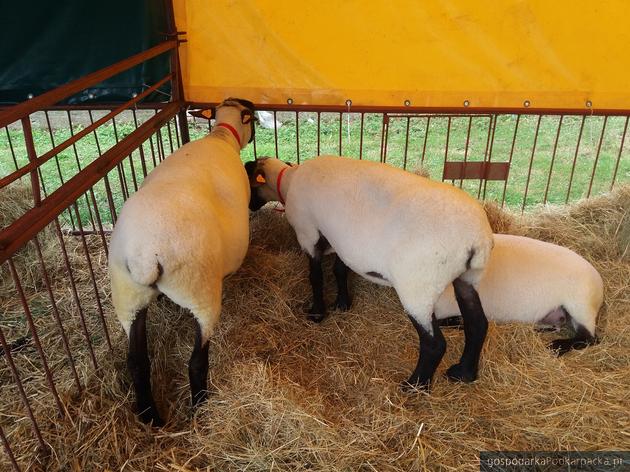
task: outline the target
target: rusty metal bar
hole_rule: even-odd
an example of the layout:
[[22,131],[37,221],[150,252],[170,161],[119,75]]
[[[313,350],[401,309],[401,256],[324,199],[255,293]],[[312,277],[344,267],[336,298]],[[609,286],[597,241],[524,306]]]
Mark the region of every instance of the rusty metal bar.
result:
[[8,262],[14,285],[18,294],[27,322],[31,336],[39,356],[41,360],[48,386],[52,393],[60,413],[63,417],[65,410],[62,404],[55,386],[51,371],[50,371],[46,357],[43,351],[39,337],[33,320],[32,315],[16,269],[12,259],[10,258]]
[[551,176],[552,178],[554,164],[557,152],[557,147],[562,126],[563,122],[564,116],[561,116],[559,122],[554,142],[551,161],[550,166],[548,173],[548,177],[545,190],[544,196],[543,203],[547,202],[548,195],[548,191],[550,186]]
[[273,124],[274,134],[275,152],[275,156],[276,158],[280,158],[279,154],[278,141],[278,134],[277,121],[276,112],[273,112]]
[[170,120],[166,122],[168,137],[168,139],[170,151],[171,155],[174,151],[172,136],[172,132],[170,124]]
[[179,121],[178,116],[180,115],[176,115],[174,118],[175,121],[173,126],[175,134],[176,140],[177,148],[180,148],[182,145],[180,139],[179,129],[178,122]]
[[342,130],[343,116],[342,118],[343,113],[339,111],[339,131],[338,150],[338,155],[341,156],[343,155],[342,150]]
[[423,146],[421,161],[421,164],[424,164],[424,162],[426,154],[426,149],[429,132],[431,116],[430,116],[428,117],[427,118],[427,124],[426,129]]
[[582,119],[579,133],[573,162],[570,177],[565,203],[568,203],[569,198],[571,189],[577,160],[579,152],[579,149],[583,132],[586,116],[583,116]]
[[[447,131],[445,145],[444,164],[443,162],[444,167],[445,165],[448,160],[448,153],[450,136],[451,124],[451,117],[448,117],[447,126]],[[443,174],[442,181],[444,181],[444,176]]]
[[[517,115],[517,117],[511,148],[509,156],[508,165],[508,170],[511,164],[513,157],[518,131],[518,129],[520,122],[521,115]],[[509,175],[505,180],[504,185],[502,196],[501,207],[503,208],[505,201],[507,185],[509,179]]]
[[8,126],[5,126],[5,130],[11,153],[14,164],[16,170],[19,168],[16,157],[11,138],[8,128]]
[[365,113],[361,112],[360,132],[360,138],[359,155],[359,159],[362,160],[363,154],[363,148],[364,128],[364,121]]
[[2,442],[8,457],[15,471],[20,472],[20,468],[16,461],[15,457],[11,449],[8,441],[1,426],[0,427],[0,439]]
[[319,157],[320,153],[320,126],[321,116],[321,112],[317,112],[317,154]]
[[299,131],[299,115],[297,111],[295,113],[296,134],[296,148],[297,154],[296,152],[297,163],[299,166],[300,162],[300,152]]
[[33,113],[33,112],[45,109],[50,106],[93,85],[101,82],[111,77],[142,63],[167,51],[177,48],[178,42],[175,40],[169,40],[155,46],[147,50],[123,60],[117,63],[85,76],[49,91],[30,100],[18,104],[0,112],[0,127],[3,127]]
[[3,262],[49,223],[81,195],[103,177],[129,153],[144,141],[167,120],[171,118],[177,109],[177,104],[172,103],[133,132],[85,168],[83,172],[69,180],[64,186],[54,192],[38,207],[32,209],[5,229],[0,232],[0,263]]
[[[108,256],[108,247],[103,226],[94,191],[92,186],[89,191],[93,205],[95,209],[95,214],[97,219],[98,225],[98,232],[100,233],[104,251],[107,258]],[[85,234],[87,234],[86,230],[81,231]],[[96,229],[92,230],[95,234]]]
[[155,151],[153,143],[153,138],[151,135],[148,140],[149,140],[152,158],[153,166],[154,169],[158,164],[155,156]]
[[608,116],[604,116],[604,122],[602,128],[598,145],[595,159],[587,193],[587,198],[589,198],[591,194],[592,187],[595,174],[600,154],[602,144],[608,119]]
[[[321,105],[255,104],[257,108],[272,111],[330,112],[347,111],[357,113],[393,113],[405,114],[412,113],[436,115],[452,114],[460,116],[465,115],[493,114],[500,115],[559,115],[598,116],[602,115],[619,116],[626,116],[630,114],[630,109],[596,109],[592,108],[578,109],[552,108],[492,107],[436,107],[392,106],[368,106],[352,105],[350,110],[346,104],[340,105]],[[215,102],[189,102],[190,108],[209,108],[218,104]]]
[[137,96],[96,121],[93,120],[91,108],[88,110],[91,122],[91,124],[80,131],[75,135],[73,129],[70,116],[70,112],[68,111],[68,119],[70,123],[71,134],[71,138],[65,141],[27,164],[0,180],[0,188],[7,185],[42,165],[50,159],[56,156],[71,145],[74,147],[75,154],[80,169],[78,162],[78,155],[75,143],[90,133],[93,133],[97,142],[97,148],[100,148],[96,131],[100,126],[127,109],[127,108],[143,98],[162,84],[166,82],[171,78],[171,73],[153,86]]
[[93,365],[96,370],[99,368],[93,348],[88,328],[85,319],[84,313],[80,301],[71,266],[69,260],[64,240],[58,220],[59,219],[55,219],[55,228],[57,236],[59,240],[66,269],[74,301],[76,303],[80,318],[81,327],[87,343],[88,349]]
[[[487,167],[492,168],[494,163],[491,162],[494,145],[497,117],[490,118],[492,126],[492,135],[490,141],[490,145],[487,156],[489,157],[486,162],[484,158],[484,163],[487,162]],[[483,184],[483,191],[482,198],[485,202],[486,197],[487,183],[489,179],[484,177]],[[505,178],[507,179],[508,174],[506,170]],[[509,172],[509,166],[508,169]]]
[[[37,160],[37,156],[34,144],[31,125],[30,121],[30,117],[26,117],[21,120],[23,131],[23,135],[29,161],[32,162]],[[40,185],[39,176],[36,170],[32,170],[30,173],[30,177],[34,201],[35,206],[40,205],[41,201]],[[0,183],[0,187],[5,185]]]
[[[130,194],[127,180],[126,175],[124,171],[124,159],[117,167],[119,177],[121,185],[121,188],[124,201],[128,198]],[[113,129],[116,143],[120,142],[119,141],[115,119],[114,117],[112,120],[113,125]],[[135,188],[137,191],[137,183],[135,180],[135,172],[132,166],[132,171]],[[128,157],[131,163],[131,154]]]
[[408,150],[409,138],[410,126],[410,122],[411,118],[407,117],[406,127],[405,142],[404,150],[403,163],[403,169],[407,169]]
[[[143,173],[143,177],[146,178],[147,174],[148,174],[147,169],[144,151],[144,144],[142,144],[138,149],[140,157],[142,171]],[[135,109],[132,109],[132,114],[135,128],[137,131],[138,125],[136,110]]]
[[[491,117],[489,122],[488,125],[488,131],[485,150],[484,151],[484,158],[483,163],[487,162],[488,151],[489,149],[490,139],[493,127],[493,118]],[[477,199],[479,199],[481,195],[482,181],[480,178],[478,188]]]
[[43,451],[48,451],[49,449],[47,445],[42,438],[38,423],[37,423],[26,394],[17,369],[13,360],[10,347],[6,341],[2,327],[0,325],[0,344],[5,354],[6,359],[12,374],[12,376],[16,385],[23,404],[26,410],[32,426],[36,438]]
[[387,154],[388,139],[389,131],[389,118],[387,114],[383,114],[382,130],[381,137],[381,149],[380,162],[384,163],[386,162]]
[[624,145],[627,130],[630,117],[626,117],[624,128],[618,155],[615,166],[611,183],[610,190],[612,190],[613,189],[617,174]]
[[65,330],[63,326],[48,274],[45,264],[38,238],[35,236],[33,240],[35,246],[44,280],[51,304],[53,315],[60,333],[63,346],[69,361],[76,387],[80,392],[82,388],[76,369],[75,363],[71,351]]
[[[472,122],[472,116],[470,116],[469,119],[468,124],[466,141],[465,146],[463,164],[464,162],[464,168],[465,168],[467,161],[468,153],[469,149],[470,137]],[[459,183],[459,188],[462,188],[464,179],[462,178]]]
[[[55,143],[48,111],[44,111],[45,116],[52,148],[55,148]],[[64,181],[57,153],[54,155],[55,162],[61,184],[63,185]]]
[[81,234],[81,240],[91,279],[97,305],[99,316],[100,316],[105,336],[110,352],[113,352],[108,330],[99,294],[92,263],[86,239],[84,234],[78,207],[75,202],[73,205]]
[[523,213],[526,202],[528,191],[534,159],[539,133],[540,125],[542,116],[538,116],[537,124],[535,134],[529,166],[527,179],[523,198],[523,202],[521,211]]

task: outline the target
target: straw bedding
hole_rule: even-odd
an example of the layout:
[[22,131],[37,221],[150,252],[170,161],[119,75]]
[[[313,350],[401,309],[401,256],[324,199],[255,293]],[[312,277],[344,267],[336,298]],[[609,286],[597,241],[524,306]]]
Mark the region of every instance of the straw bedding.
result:
[[[56,297],[84,389],[78,393],[51,313],[47,292],[34,274],[25,285],[43,344],[67,415],[60,418],[32,343],[13,354],[46,443],[50,445],[49,455],[39,450],[5,361],[0,359],[0,422],[22,467],[46,470],[231,470],[342,471],[477,470],[480,450],[591,450],[630,449],[629,389],[630,367],[630,187],[625,186],[611,194],[563,208],[542,208],[521,218],[488,203],[487,210],[495,231],[531,236],[570,247],[590,260],[601,273],[606,285],[606,301],[598,323],[601,344],[556,359],[544,346],[556,335],[535,333],[531,326],[490,324],[478,382],[466,385],[447,382],[442,372],[458,358],[463,346],[463,332],[444,329],[449,349],[438,371],[432,394],[402,394],[397,385],[412,371],[417,355],[417,337],[392,289],[374,285],[355,276],[351,281],[355,304],[349,313],[333,313],[320,325],[309,324],[303,313],[310,293],[305,260],[283,215],[267,208],[252,217],[252,246],[242,269],[225,281],[222,320],[211,342],[210,369],[212,392],[208,403],[191,416],[186,364],[193,346],[193,318],[166,299],[156,302],[149,310],[149,334],[152,356],[154,393],[160,410],[171,420],[165,428],[153,430],[137,422],[131,409],[133,399],[125,366],[126,340],[113,316],[109,298],[105,256],[97,236],[87,240],[113,344],[111,354],[103,336],[95,298],[80,239],[64,237],[100,370],[93,368],[65,269],[55,252],[60,248],[54,233],[41,235]],[[2,272],[1,325],[9,341],[26,334],[21,307]],[[39,274],[38,261],[26,252],[18,262],[22,272]],[[328,260],[327,298],[334,299],[334,281]],[[8,464],[6,456],[0,455],[0,467]]]

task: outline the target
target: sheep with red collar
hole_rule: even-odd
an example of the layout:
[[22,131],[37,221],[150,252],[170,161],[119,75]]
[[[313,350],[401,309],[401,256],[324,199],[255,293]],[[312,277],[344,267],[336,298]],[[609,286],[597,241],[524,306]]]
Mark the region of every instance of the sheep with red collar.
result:
[[177,304],[190,310],[196,319],[196,338],[189,364],[189,377],[193,407],[206,399],[209,339],[220,316],[223,278],[238,269],[244,259],[249,244],[249,211],[250,187],[240,157],[240,151],[253,137],[253,104],[245,100],[227,99],[216,108],[216,125],[208,136],[185,145],[168,157],[147,176],[139,190],[125,202],[113,231],[109,251],[109,269],[114,309],[129,339],[128,366],[133,381],[140,418],[156,426],[163,424],[152,397],[145,325],[148,305],[162,292]]
[[[596,342],[595,331],[597,316],[603,302],[603,282],[599,273],[588,261],[569,249],[549,243],[521,236],[494,234],[495,245],[479,285],[479,294],[488,319],[500,322],[512,322],[535,323],[557,327],[569,322],[576,332],[572,338],[554,340],[549,347],[560,355],[572,349],[580,349]],[[439,320],[460,315],[453,287],[449,286],[440,297],[435,307],[435,315]]]
[[262,159],[246,163],[252,189],[250,209],[256,210],[269,201],[285,202],[286,217],[296,233],[300,246],[308,254],[313,298],[309,319],[321,322],[326,312],[323,297],[322,254],[336,251],[334,270],[338,287],[337,308],[349,308],[351,302],[347,287],[347,268],[373,282],[394,287],[419,336],[420,354],[415,370],[402,387],[428,388],[434,373],[446,349],[446,343],[432,310],[440,295],[451,282],[464,318],[465,346],[460,361],[448,369],[447,374],[453,380],[472,381],[476,379],[480,354],[487,330],[487,321],[475,288],[490,255],[493,243],[492,232],[485,213],[479,203],[464,192],[450,185],[435,182],[385,164],[322,155],[297,166],[290,166],[277,159]]

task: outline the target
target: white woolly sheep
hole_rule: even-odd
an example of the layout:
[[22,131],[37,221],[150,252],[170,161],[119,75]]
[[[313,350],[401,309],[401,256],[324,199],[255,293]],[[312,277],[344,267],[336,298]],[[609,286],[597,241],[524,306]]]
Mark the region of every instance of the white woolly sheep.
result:
[[140,419],[155,426],[163,424],[151,393],[150,370],[145,327],[147,307],[161,292],[179,305],[190,310],[196,319],[196,340],[189,364],[189,374],[192,402],[194,407],[207,397],[208,340],[220,316],[223,278],[239,268],[245,256],[249,241],[249,205],[250,191],[247,175],[240,160],[240,150],[247,145],[253,134],[253,104],[245,100],[229,98],[216,107],[216,125],[208,136],[185,145],[168,157],[148,175],[140,189],[125,202],[115,226],[110,243],[109,268],[115,312],[129,338],[128,367],[133,380]]
[[280,201],[285,204],[286,216],[295,231],[300,245],[309,257],[313,302],[309,318],[317,322],[323,319],[326,311],[323,298],[322,255],[328,251],[337,253],[334,269],[338,287],[337,308],[346,309],[351,303],[347,288],[347,267],[373,282],[394,287],[420,338],[420,353],[417,365],[412,375],[402,386],[427,389],[447,347],[432,310],[440,295],[449,284],[453,283],[464,318],[466,341],[460,361],[448,369],[447,374],[453,380],[472,381],[476,379],[480,354],[487,330],[487,322],[475,288],[492,249],[492,232],[484,211],[478,202],[464,192],[450,185],[435,182],[384,164],[323,155],[298,166],[289,166],[278,159],[264,159],[246,163],[252,189],[250,209],[256,210],[268,201]]
[[[494,234],[495,245],[479,285],[479,295],[488,319],[500,322],[519,322],[558,326],[569,321],[575,330],[574,338],[554,340],[549,347],[561,355],[572,349],[580,349],[596,342],[595,331],[597,314],[603,302],[603,283],[600,275],[592,265],[576,253],[564,247],[526,237],[500,234]],[[435,314],[438,320],[460,315],[452,285],[440,297],[435,307]]]

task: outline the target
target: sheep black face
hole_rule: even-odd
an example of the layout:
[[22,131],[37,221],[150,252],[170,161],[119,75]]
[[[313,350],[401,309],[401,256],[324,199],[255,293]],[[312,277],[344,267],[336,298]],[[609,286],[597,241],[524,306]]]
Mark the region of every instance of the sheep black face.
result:
[[260,164],[260,160],[245,162],[245,168],[249,178],[251,193],[249,205],[250,210],[254,211],[258,210],[268,202],[260,196],[260,187],[265,183],[264,170]]

